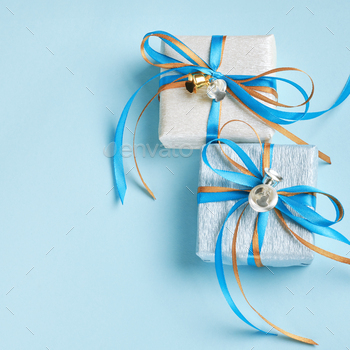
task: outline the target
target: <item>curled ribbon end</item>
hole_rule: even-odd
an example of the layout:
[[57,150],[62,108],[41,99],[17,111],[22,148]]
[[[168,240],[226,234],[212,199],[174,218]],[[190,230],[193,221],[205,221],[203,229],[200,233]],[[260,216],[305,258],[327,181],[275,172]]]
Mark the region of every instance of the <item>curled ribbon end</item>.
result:
[[312,345],[319,345],[319,344],[315,342],[311,339],[305,338],[306,341],[302,341],[305,343]]
[[126,192],[122,193],[118,191],[120,200],[122,204],[123,205],[124,205],[125,193]]
[[320,345],[311,339],[302,337],[295,336],[297,337],[293,338],[294,339],[301,342],[311,345]]
[[148,186],[146,186],[146,188],[148,192],[155,201],[156,199],[156,198],[152,191],[150,190]]
[[318,154],[319,154],[319,158],[323,160],[329,164],[332,164],[331,161],[330,157],[325,154],[324,153],[319,151]]

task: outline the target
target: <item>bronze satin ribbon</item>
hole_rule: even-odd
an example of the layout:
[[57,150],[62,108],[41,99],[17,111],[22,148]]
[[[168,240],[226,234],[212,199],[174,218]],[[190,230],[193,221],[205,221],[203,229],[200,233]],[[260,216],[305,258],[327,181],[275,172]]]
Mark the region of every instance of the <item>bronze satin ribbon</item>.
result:
[[240,215],[235,229],[232,244],[232,258],[233,268],[236,280],[241,292],[245,299],[248,304],[252,309],[255,312],[267,323],[272,327],[279,331],[281,333],[291,338],[301,342],[313,345],[319,345],[311,339],[299,336],[286,331],[279,327],[275,325],[271,322],[268,320],[253,307],[249,302],[243,290],[243,289],[239,276],[237,261],[236,247],[237,235],[240,222],[242,216],[248,204],[247,204]]
[[[232,264],[236,280],[241,292],[249,306],[267,323],[281,333],[291,338],[301,342],[313,345],[318,345],[317,343],[310,339],[293,334],[282,329],[272,323],[259,313],[249,302],[244,292],[239,276],[238,270],[236,246],[238,229],[244,212],[248,205],[247,203],[240,215],[235,228],[232,244]],[[350,265],[350,258],[343,257],[320,248],[310,243],[301,237],[289,228],[282,214],[278,209],[274,208],[276,214],[286,231],[293,235],[299,242],[315,252],[336,261]],[[262,267],[262,265],[259,249],[257,223],[258,225],[258,216],[257,216],[252,240],[254,260],[258,267]],[[243,191],[241,190],[227,187],[207,186],[198,187],[198,193],[226,192],[239,191]],[[270,144],[265,142],[264,146],[262,160],[263,158],[263,169],[270,167]],[[323,194],[334,201],[339,211],[339,222],[343,217],[344,211],[339,201],[331,195],[327,194]],[[297,195],[302,193],[296,192],[292,193],[290,192],[280,191],[279,194],[290,197]],[[246,170],[246,168],[238,164],[231,159],[230,163],[237,168],[237,164],[240,170],[242,168]],[[250,126],[255,131],[250,125],[242,121],[236,120]],[[316,193],[309,193],[315,196],[316,196]],[[249,192],[250,190],[242,190],[244,191]],[[260,144],[262,143],[258,137]],[[222,130],[221,127],[219,134]],[[227,158],[228,156],[224,153]]]
[[[257,267],[263,267],[262,261],[261,261],[259,245],[258,230],[257,231],[258,223],[258,216],[257,216],[253,235],[252,240],[253,254],[255,263]],[[263,175],[265,175],[265,170],[266,168],[270,168],[270,144],[265,142],[262,160],[263,161],[262,168]]]
[[[222,152],[225,156],[226,158],[232,165],[238,169],[243,173],[247,175],[254,176],[255,178],[255,175],[248,170],[248,169],[234,161],[225,153],[221,145],[221,142],[219,141],[220,148]],[[250,128],[251,128],[257,137],[258,140],[262,151],[263,153],[262,143],[260,138],[258,134],[254,128],[251,125],[244,121],[236,119],[232,119],[224,124],[219,130],[218,133],[218,138],[220,138],[222,130],[226,127],[225,126],[231,123],[236,122],[244,123],[246,125]]]
[[[149,187],[144,180],[139,169],[136,157],[135,144],[135,140],[137,127],[141,117],[149,105],[153,100],[154,98],[160,94],[161,90],[158,90],[158,91],[149,101],[145,106],[139,116],[136,122],[134,131],[133,136],[133,156],[136,168],[139,176],[143,184],[148,192],[152,197],[155,201],[156,197],[155,196]],[[173,83],[176,84],[177,80],[182,79],[182,77],[174,81]]]

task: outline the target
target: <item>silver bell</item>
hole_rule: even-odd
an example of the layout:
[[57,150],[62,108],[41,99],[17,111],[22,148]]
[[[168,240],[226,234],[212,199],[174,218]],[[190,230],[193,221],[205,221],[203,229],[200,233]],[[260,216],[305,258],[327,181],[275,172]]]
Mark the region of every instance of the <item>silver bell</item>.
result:
[[277,205],[278,199],[278,195],[276,189],[274,188],[277,184],[283,180],[283,179],[278,173],[271,169],[265,169],[265,175],[263,179],[263,183],[255,187],[250,191],[248,199],[249,203],[253,210],[260,212],[266,212],[271,210]]

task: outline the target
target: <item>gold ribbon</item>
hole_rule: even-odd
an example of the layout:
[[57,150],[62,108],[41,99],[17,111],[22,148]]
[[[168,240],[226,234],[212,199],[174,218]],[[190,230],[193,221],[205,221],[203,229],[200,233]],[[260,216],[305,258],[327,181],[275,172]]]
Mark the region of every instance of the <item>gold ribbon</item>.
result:
[[251,307],[253,311],[257,313],[262,319],[272,327],[279,331],[281,333],[291,338],[301,342],[313,345],[319,345],[311,339],[299,336],[286,331],[279,327],[274,324],[268,320],[253,307],[249,302],[243,290],[243,289],[239,276],[237,261],[236,244],[237,238],[237,234],[241,218],[247,206],[246,206],[243,210],[237,222],[237,224],[234,233],[232,244],[232,258],[233,268],[236,280],[241,292],[249,306]]

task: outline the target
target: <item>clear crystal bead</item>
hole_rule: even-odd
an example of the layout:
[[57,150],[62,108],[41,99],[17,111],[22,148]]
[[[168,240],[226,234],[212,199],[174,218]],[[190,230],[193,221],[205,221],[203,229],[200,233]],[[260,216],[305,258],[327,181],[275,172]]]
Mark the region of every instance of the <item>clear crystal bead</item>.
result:
[[207,94],[209,98],[214,99],[215,99],[216,102],[221,101],[226,95],[226,91],[227,85],[225,80],[221,79],[215,79],[210,82],[207,88]]
[[274,187],[264,184],[262,184],[255,187],[250,191],[248,199],[250,205],[255,211],[260,212],[266,212],[272,210],[277,204],[278,200],[278,196],[277,192]]
[[248,198],[249,203],[252,208],[253,209],[258,212],[266,212],[271,210],[277,205],[278,201],[278,193],[274,187],[284,179],[275,171],[273,169],[265,168],[265,175],[262,181],[263,183],[253,188],[250,192]]

